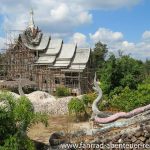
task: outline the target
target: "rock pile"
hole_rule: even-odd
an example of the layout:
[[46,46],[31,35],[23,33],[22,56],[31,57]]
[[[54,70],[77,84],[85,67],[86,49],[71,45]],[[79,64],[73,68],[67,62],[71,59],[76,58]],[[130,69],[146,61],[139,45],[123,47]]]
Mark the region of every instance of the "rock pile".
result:
[[59,115],[67,114],[68,112],[68,103],[71,99],[73,97],[65,97],[63,98],[53,99],[47,100],[43,99],[45,100],[35,101],[33,103],[31,99],[31,101],[33,104],[35,112],[44,112],[48,114]]
[[138,129],[133,132],[124,132],[123,134],[119,134],[114,136],[110,138],[111,137],[107,138],[105,136],[105,138],[100,135],[98,138],[98,136],[94,138],[95,139],[90,142],[90,143],[95,144],[93,143],[102,144],[105,145],[103,146],[108,145],[114,147],[115,144],[116,146],[116,147],[120,146],[120,149],[118,148],[114,148],[114,150],[119,150],[123,147],[122,149],[124,150],[128,150],[128,149],[132,150],[139,149],[141,150],[150,149],[150,125],[141,125]]
[[[35,112],[39,112],[55,115],[63,115],[68,113],[68,102],[72,99],[70,98],[74,98],[72,96],[60,98],[56,98],[53,96],[45,92],[41,91],[36,91],[29,94],[26,94],[26,95],[32,103],[34,107]],[[21,97],[17,94],[12,92],[10,92],[14,97],[18,98]],[[79,98],[81,97],[80,95]]]
[[[82,131],[83,130],[74,132],[76,133],[71,133],[68,135],[64,133],[63,137],[61,138],[57,138],[57,139],[53,137],[53,133],[50,137],[50,145],[59,147],[63,143],[67,144],[68,143],[77,144],[79,145],[84,149],[82,146],[90,145],[91,146],[95,149],[102,150],[106,149],[119,150],[137,150],[135,149],[144,150],[149,150],[150,148],[150,125],[145,125],[145,124],[137,127],[137,129],[132,132],[132,128],[129,127],[125,129],[118,131],[118,134],[113,133],[113,131],[111,131],[111,135],[108,135],[108,132],[100,135],[97,134],[97,135],[89,137],[90,136],[86,136],[86,132]],[[65,137],[69,137],[69,141],[65,139],[67,138]],[[80,140],[75,141],[75,139],[83,139],[79,141]],[[51,142],[55,141],[55,144]],[[92,149],[92,148],[89,147],[89,149]],[[129,133],[129,129],[131,129],[130,131]],[[82,143],[84,145],[80,145]],[[133,129],[135,128],[134,126]],[[63,141],[62,143],[60,142]],[[101,147],[98,147],[99,146]]]

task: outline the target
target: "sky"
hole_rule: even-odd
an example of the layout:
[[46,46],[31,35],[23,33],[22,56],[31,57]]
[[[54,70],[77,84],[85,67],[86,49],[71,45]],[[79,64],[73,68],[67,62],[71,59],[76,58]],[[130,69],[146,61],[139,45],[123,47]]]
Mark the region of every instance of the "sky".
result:
[[34,17],[35,25],[39,27],[44,33],[51,35],[52,38],[61,38],[67,43],[77,43],[79,47],[89,47],[93,48],[95,43],[99,41],[107,45],[110,52],[117,53],[118,50],[122,50],[124,54],[129,54],[133,57],[137,59],[143,60],[150,59],[150,1],[148,0],[83,0],[29,0],[31,1],[23,0],[0,0],[0,49],[5,48],[6,38],[10,33],[11,30],[24,30],[27,28],[30,16],[29,13],[32,7],[34,13]]

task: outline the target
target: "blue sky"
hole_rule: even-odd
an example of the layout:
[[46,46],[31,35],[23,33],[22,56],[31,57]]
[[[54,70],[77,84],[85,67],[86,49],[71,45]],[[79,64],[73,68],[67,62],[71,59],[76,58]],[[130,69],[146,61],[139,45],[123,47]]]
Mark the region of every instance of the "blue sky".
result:
[[28,25],[30,7],[34,9],[34,17],[35,23],[43,32],[48,33],[54,38],[62,38],[67,42],[78,43],[79,46],[83,47],[88,46],[93,47],[96,42],[100,41],[108,45],[109,51],[113,51],[115,54],[120,49],[126,54],[131,54],[135,58],[143,60],[150,59],[150,1],[146,0],[85,0],[45,0],[30,0],[29,2],[25,0],[20,1],[18,0],[0,0],[0,48],[4,47],[4,43],[6,31],[14,29],[20,30],[24,30]]
[[94,11],[92,12],[93,16],[94,24],[95,22],[94,27],[91,32],[94,32],[99,26],[108,28],[114,31],[121,31],[124,35],[124,37],[130,41],[135,42],[140,40],[141,36],[141,35],[144,31],[149,29],[150,31],[150,1],[144,1],[131,8],[124,8],[115,10],[101,11]]

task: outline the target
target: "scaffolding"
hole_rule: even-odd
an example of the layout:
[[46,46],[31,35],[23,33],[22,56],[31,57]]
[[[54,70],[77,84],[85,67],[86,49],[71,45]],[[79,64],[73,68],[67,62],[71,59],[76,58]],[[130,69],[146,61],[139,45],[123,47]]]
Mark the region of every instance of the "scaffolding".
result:
[[[57,87],[62,86],[69,88],[72,94],[77,94],[77,95],[85,93],[91,91],[92,87],[91,82],[92,84],[93,76],[93,72],[94,72],[92,68],[90,68],[90,60],[88,63],[86,69],[85,68],[83,72],[68,71],[66,72],[61,68],[50,69],[48,64],[44,65],[35,64],[39,56],[38,52],[31,50],[25,46],[22,42],[19,37],[19,34],[23,32],[22,30],[8,30],[6,34],[6,38],[5,63],[5,67],[7,74],[6,72],[5,80],[14,80],[20,77],[23,78],[28,79],[35,82],[36,84],[36,89],[49,92],[51,94],[55,92]],[[80,69],[80,65],[78,69],[79,71]]]

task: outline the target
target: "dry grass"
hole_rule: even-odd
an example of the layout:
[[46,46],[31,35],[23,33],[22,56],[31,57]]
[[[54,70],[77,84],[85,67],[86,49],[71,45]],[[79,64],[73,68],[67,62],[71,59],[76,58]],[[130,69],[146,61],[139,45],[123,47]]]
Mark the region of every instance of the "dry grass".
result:
[[46,127],[41,123],[36,124],[34,125],[29,129],[28,136],[32,139],[48,144],[48,141],[51,134],[58,131],[62,131],[66,133],[70,133],[72,130],[75,131],[82,129],[89,129],[90,127],[90,126],[89,122],[84,122],[76,123],[72,122],[72,118],[69,116],[50,116],[48,121],[50,126]]

